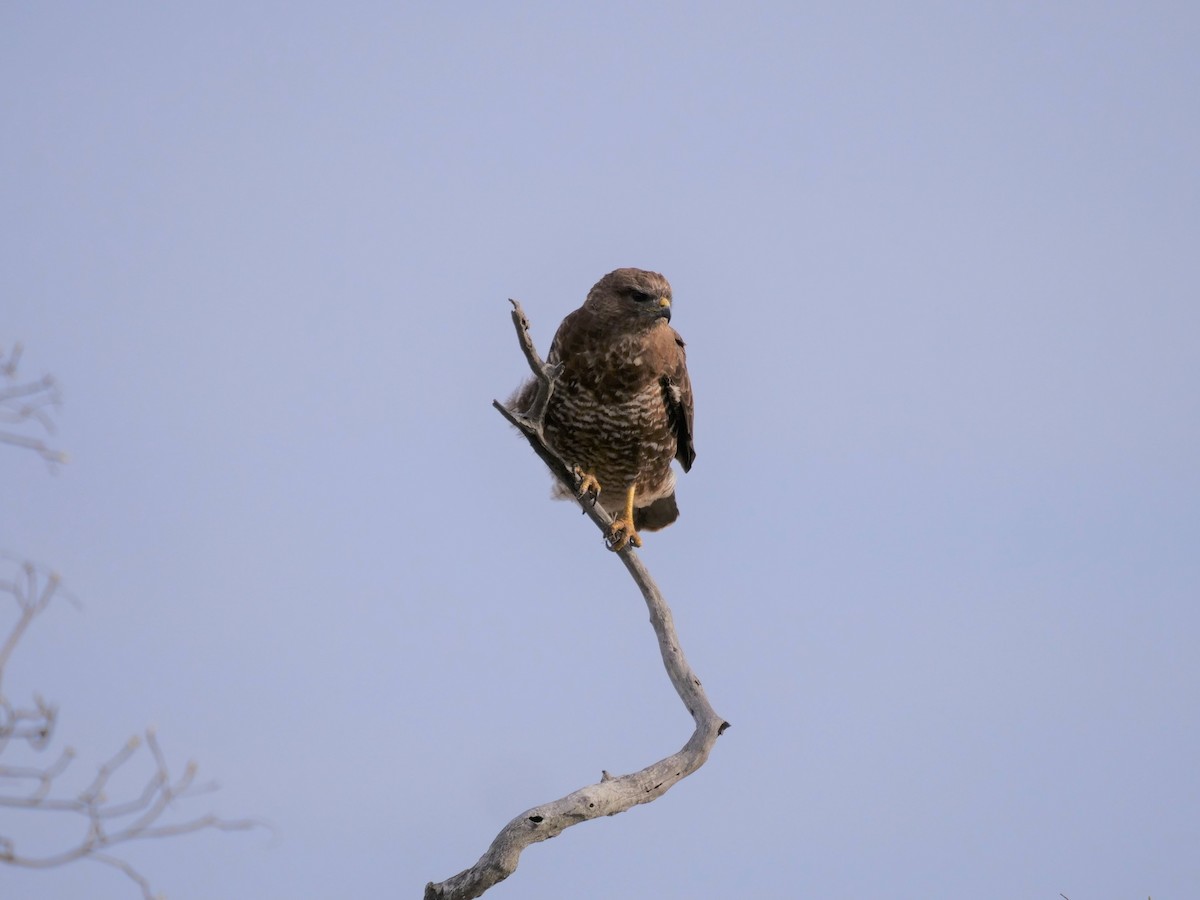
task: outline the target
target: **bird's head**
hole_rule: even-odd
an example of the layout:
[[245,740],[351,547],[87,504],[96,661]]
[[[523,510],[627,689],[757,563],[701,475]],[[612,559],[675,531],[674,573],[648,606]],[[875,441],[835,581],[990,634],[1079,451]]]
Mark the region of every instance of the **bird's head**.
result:
[[660,319],[671,320],[672,290],[666,278],[659,273],[633,268],[621,268],[607,274],[590,290],[584,306],[599,314],[632,323],[654,324]]

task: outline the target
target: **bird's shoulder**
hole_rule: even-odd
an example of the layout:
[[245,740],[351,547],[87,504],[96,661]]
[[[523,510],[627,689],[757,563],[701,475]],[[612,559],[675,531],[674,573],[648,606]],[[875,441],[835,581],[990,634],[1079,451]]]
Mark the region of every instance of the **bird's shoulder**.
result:
[[644,341],[644,354],[648,365],[654,372],[674,376],[686,372],[686,361],[685,342],[675,329],[662,320],[658,325],[650,330]]
[[601,324],[593,313],[585,307],[580,307],[567,315],[559,325],[552,342],[549,355],[549,362],[561,362],[574,359],[581,354],[600,346],[602,334]]

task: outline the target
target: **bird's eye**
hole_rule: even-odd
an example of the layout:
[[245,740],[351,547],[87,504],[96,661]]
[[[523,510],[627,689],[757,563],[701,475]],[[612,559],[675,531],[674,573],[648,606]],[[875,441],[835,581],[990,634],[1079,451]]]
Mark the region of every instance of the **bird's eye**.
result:
[[635,289],[631,291],[631,295],[634,300],[640,302],[646,302],[652,299],[652,294],[639,290]]

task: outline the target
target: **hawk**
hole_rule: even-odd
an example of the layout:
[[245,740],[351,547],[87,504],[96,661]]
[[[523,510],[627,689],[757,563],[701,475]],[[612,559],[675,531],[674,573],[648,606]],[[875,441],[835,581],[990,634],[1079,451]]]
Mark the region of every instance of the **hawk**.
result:
[[[662,529],[678,518],[672,460],[678,460],[686,473],[696,457],[693,442],[693,393],[686,365],[684,341],[670,325],[673,291],[662,274],[634,268],[620,268],[604,276],[589,292],[583,305],[563,319],[551,346],[546,362],[563,367],[545,410],[544,437],[566,464],[575,470],[580,495],[591,494],[614,518],[605,541],[611,550],[643,545],[638,531]],[[529,409],[537,389],[533,381],[519,390],[509,405],[518,413]],[[556,484],[556,496],[570,496]]]

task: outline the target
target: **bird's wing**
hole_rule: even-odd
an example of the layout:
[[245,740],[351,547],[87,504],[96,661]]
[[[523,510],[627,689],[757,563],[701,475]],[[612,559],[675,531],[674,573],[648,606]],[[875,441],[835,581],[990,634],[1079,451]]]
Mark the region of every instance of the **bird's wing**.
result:
[[685,472],[689,471],[695,459],[693,431],[694,405],[692,387],[686,364],[685,344],[681,337],[674,335],[677,352],[677,361],[663,378],[664,398],[667,408],[669,421],[677,441],[676,457]]

